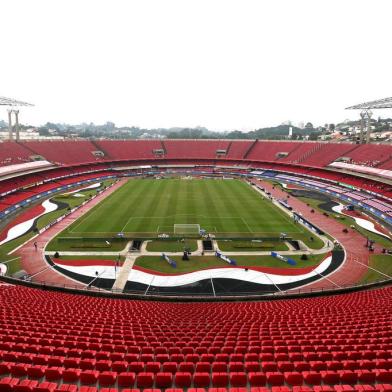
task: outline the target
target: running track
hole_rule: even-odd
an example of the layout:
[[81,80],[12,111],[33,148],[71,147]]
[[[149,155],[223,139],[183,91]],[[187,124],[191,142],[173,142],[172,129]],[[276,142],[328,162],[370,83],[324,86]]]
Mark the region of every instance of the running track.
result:
[[[107,189],[89,202],[84,206],[78,209],[64,219],[36,237],[30,240],[15,252],[15,255],[21,257],[21,263],[22,267],[28,274],[32,276],[32,281],[37,282],[45,282],[54,285],[61,285],[72,286],[76,288],[86,287],[81,283],[77,282],[59,273],[51,268],[46,262],[44,258],[44,247],[53,237],[63,230],[77,219],[119,188],[127,180],[121,180],[111,187]],[[38,245],[38,251],[35,251],[33,243],[36,241]]]
[[[344,233],[343,229],[347,227],[333,218],[324,215],[316,210],[311,214],[312,208],[306,205],[306,203],[294,197],[290,196],[288,201],[293,210],[300,213],[304,217],[339,241],[345,249],[346,253],[346,261],[338,270],[328,275],[328,280],[322,280],[309,284],[306,288],[311,289],[334,288],[341,287],[358,283],[366,273],[369,260],[369,250],[364,246],[367,239],[355,230],[349,229],[349,233]],[[278,187],[274,188],[272,184],[260,181],[255,181],[261,186],[265,188],[273,196],[278,199],[287,199],[287,193],[283,191]],[[381,248],[377,246],[374,253],[380,253]]]
[[[349,233],[343,233],[344,225],[332,218],[328,218],[318,211],[311,213],[311,208],[297,198],[290,197],[289,203],[295,211],[299,212],[306,218],[338,240],[344,247],[346,251],[346,260],[342,267],[328,276],[328,280],[321,280],[308,285],[306,289],[336,288],[355,284],[366,274],[369,257],[369,252],[365,246],[366,238],[354,230],[349,229]],[[43,248],[52,238],[93,207],[120,187],[127,180],[121,180],[112,187],[108,189],[83,207],[77,210],[66,218],[49,229],[45,232],[32,239],[20,248],[15,254],[21,257],[22,268],[29,274],[33,276],[33,281],[40,282],[45,282],[57,285],[64,285],[78,287],[84,287],[84,285],[62,275],[57,272],[52,270],[44,260]],[[273,188],[271,184],[260,181],[256,181],[276,198],[281,199],[285,199],[288,195],[277,187]],[[36,240],[38,244],[38,251],[35,251],[33,244]],[[376,247],[375,253],[380,253],[380,248]]]

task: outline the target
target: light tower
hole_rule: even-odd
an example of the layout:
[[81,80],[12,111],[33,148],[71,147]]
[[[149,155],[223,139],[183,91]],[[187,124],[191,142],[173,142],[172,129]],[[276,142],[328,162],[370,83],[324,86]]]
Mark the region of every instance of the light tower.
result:
[[19,110],[13,108],[16,108],[14,107],[27,106],[32,106],[34,105],[28,103],[4,97],[0,97],[0,106],[7,106],[11,108],[9,109],[8,110],[8,118],[9,140],[13,140],[13,130],[14,128],[12,124],[12,114],[14,114],[15,120],[15,133],[16,141],[19,141]]
[[366,143],[370,143],[371,123],[371,118],[373,114],[372,109],[383,109],[392,108],[392,97],[387,98],[373,101],[367,102],[349,107],[345,108],[348,110],[361,110],[360,114],[361,118],[360,133],[360,144],[364,143],[364,131],[366,128]]

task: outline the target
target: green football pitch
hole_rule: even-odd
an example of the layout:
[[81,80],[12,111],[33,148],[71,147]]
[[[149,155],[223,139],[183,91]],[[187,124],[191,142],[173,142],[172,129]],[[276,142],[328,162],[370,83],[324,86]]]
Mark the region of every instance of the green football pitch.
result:
[[109,196],[81,217],[58,236],[63,237],[102,237],[116,234],[122,232],[128,236],[156,236],[161,233],[173,234],[175,225],[182,224],[190,224],[199,225],[208,232],[225,235],[276,237],[283,231],[290,236],[299,238],[305,234],[305,229],[291,220],[289,216],[279,209],[244,182],[239,180],[207,179],[131,179]]

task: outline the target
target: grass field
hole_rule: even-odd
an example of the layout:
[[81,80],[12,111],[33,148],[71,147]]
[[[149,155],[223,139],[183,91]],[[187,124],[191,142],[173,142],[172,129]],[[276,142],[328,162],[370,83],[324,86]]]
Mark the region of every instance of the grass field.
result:
[[388,277],[377,272],[377,270],[389,276],[392,276],[392,255],[381,254],[383,255],[371,255],[370,262],[369,266],[374,269],[368,269],[366,274],[362,279],[360,283],[369,283],[388,279]]
[[273,242],[269,241],[258,242],[242,240],[222,240],[218,242],[218,246],[221,251],[237,252],[250,251],[268,251],[272,250],[277,251],[287,251],[288,249],[287,245],[283,242],[277,241]]
[[[174,268],[167,263],[164,259],[158,256],[141,256],[136,259],[135,265],[140,266],[155,271],[163,273],[186,273],[196,271],[205,268],[214,268],[224,267],[228,265],[226,262],[214,256],[191,256],[189,261],[183,261],[181,256],[172,257],[176,262],[178,268]],[[236,260],[237,266],[242,267],[259,266],[293,269],[311,266],[317,264],[323,260],[326,255],[310,255],[308,261],[301,260],[299,255],[289,257],[297,261],[297,266],[292,266],[271,256],[233,256],[232,258]]]
[[[329,216],[343,224],[348,227],[354,226],[356,231],[363,235],[363,236],[373,240],[380,245],[387,248],[391,248],[392,242],[386,238],[370,231],[366,230],[357,224],[353,218],[341,214],[335,213],[329,213]],[[318,210],[322,213],[326,212],[322,208],[318,207],[324,202],[319,200],[303,197],[298,197],[303,201],[313,208]]]
[[185,250],[183,249],[188,249],[192,252],[197,250],[197,245],[196,240],[189,240],[189,239],[183,242],[179,241],[167,241],[169,240],[163,241],[155,240],[147,243],[146,250],[153,252],[180,252]]
[[129,181],[75,222],[60,235],[64,237],[109,236],[122,232],[127,235],[156,237],[160,233],[173,233],[175,224],[199,224],[201,228],[211,233],[236,236],[278,236],[282,232],[299,239],[311,236],[303,227],[293,222],[286,214],[276,207],[268,200],[264,199],[246,183],[238,180],[224,180],[202,179],[185,180],[179,179],[134,179]]

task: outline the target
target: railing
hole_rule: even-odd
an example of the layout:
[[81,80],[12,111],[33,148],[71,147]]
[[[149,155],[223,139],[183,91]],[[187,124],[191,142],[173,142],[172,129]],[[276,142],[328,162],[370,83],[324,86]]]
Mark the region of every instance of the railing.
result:
[[186,293],[177,291],[168,291],[162,292],[158,290],[154,291],[150,290],[122,290],[102,288],[80,284],[59,284],[54,282],[42,281],[28,281],[2,276],[0,280],[5,283],[25,286],[39,289],[52,290],[70,293],[104,297],[152,300],[201,301],[230,301],[273,300],[341,294],[365,290],[384,286],[392,284],[392,279],[383,279],[364,284],[359,283],[355,284],[335,286],[324,286],[320,288],[304,287],[296,288],[283,291],[274,291],[232,292],[216,293],[213,289],[209,292],[191,293]]

